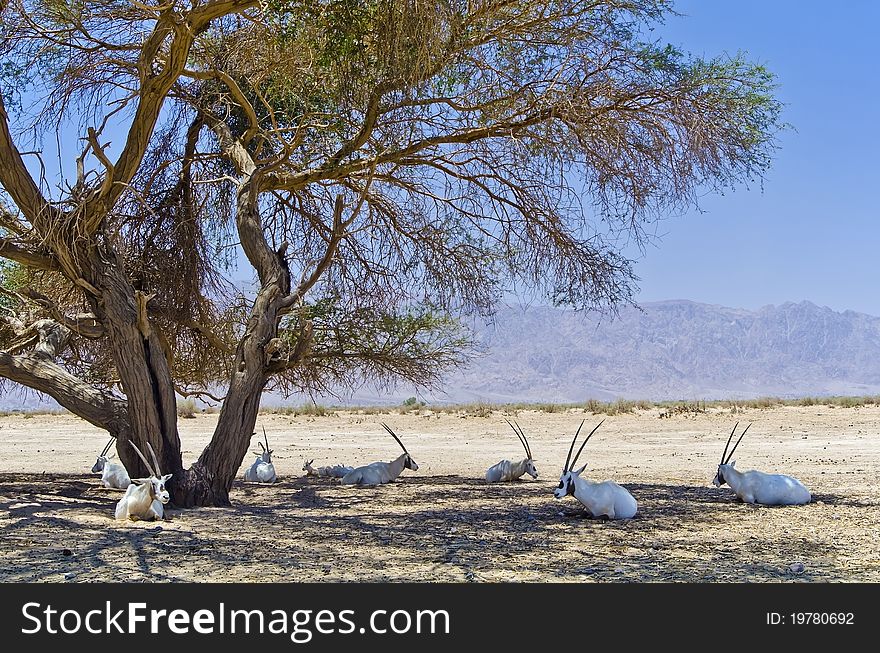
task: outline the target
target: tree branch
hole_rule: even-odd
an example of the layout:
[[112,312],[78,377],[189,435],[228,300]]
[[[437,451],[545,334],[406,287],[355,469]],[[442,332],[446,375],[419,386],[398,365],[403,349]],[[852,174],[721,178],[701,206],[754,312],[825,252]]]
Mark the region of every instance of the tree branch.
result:
[[245,144],[249,143],[256,134],[259,129],[259,120],[253,106],[246,98],[235,80],[226,73],[219,70],[215,70],[204,72],[184,70],[182,74],[188,77],[201,80],[216,79],[226,85],[235,100],[246,114],[250,125],[248,129],[241,138],[241,142]]
[[[155,8],[159,13],[154,30],[143,46],[138,63],[141,79],[137,107],[122,150],[100,191],[87,201],[80,211],[82,230],[88,234],[94,233],[134,177],[142,162],[168,92],[184,71],[195,36],[205,29],[216,18],[243,11],[258,4],[257,0],[219,0],[198,6],[182,16],[173,12],[173,4]],[[153,73],[153,67],[158,60],[163,65],[159,73]],[[163,47],[163,43],[173,35],[167,49]]]
[[65,327],[86,338],[96,340],[104,337],[106,333],[104,326],[99,322],[94,314],[80,314],[69,316],[63,313],[57,305],[47,296],[31,288],[27,288],[23,292],[24,296],[49,312],[53,319]]
[[48,255],[44,255],[23,247],[12,240],[5,238],[0,238],[0,257],[15,261],[31,268],[46,270],[58,270],[59,266],[57,262]]
[[64,327],[50,320],[41,320],[33,325],[38,335],[37,347],[32,352],[16,354],[0,349],[0,376],[50,396],[66,409],[95,425],[115,435],[129,431],[129,421],[126,402],[94,387],[75,377],[52,360],[64,346],[69,335]]
[[0,183],[30,223],[35,225],[40,223],[41,219],[51,220],[58,215],[58,211],[50,206],[38,188],[26,166],[19,151],[14,142],[9,127],[9,118],[4,104],[2,91],[0,93]]

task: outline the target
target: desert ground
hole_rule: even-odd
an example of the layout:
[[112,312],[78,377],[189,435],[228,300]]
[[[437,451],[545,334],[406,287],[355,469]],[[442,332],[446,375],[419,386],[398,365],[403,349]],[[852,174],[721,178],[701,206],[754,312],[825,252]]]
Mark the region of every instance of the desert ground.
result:
[[[268,487],[238,481],[231,492],[233,507],[169,511],[166,522],[114,522],[113,509],[122,492],[104,489],[90,469],[107,436],[72,415],[14,415],[0,418],[0,579],[8,582],[175,581],[258,581],[647,582],[880,581],[880,408],[816,406],[724,409],[661,418],[658,408],[609,417],[584,450],[585,476],[594,480],[613,479],[627,487],[639,502],[639,514],[633,520],[613,522],[586,518],[573,496],[559,501],[552,497],[573,432],[583,418],[590,427],[606,416],[574,409],[553,413],[499,410],[485,414],[420,412],[376,414],[340,410],[325,416],[262,414],[257,424],[268,431],[279,482]],[[738,503],[730,489],[710,485],[728,433],[735,422],[754,423],[737,452],[737,468],[789,473],[801,479],[813,492],[813,502],[803,507],[760,507]],[[384,420],[401,436],[420,468],[383,487],[359,488],[303,476],[302,462],[360,464],[397,457],[399,448],[380,426]],[[502,458],[521,459],[523,451],[504,418],[515,418],[529,436],[540,479],[490,485],[482,479],[486,468]],[[217,415],[202,414],[180,421],[185,461],[193,461],[210,437]]]

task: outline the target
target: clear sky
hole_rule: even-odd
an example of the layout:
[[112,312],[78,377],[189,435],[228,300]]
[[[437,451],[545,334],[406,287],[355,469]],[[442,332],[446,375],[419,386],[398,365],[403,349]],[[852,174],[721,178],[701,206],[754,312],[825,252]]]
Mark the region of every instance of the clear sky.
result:
[[663,237],[637,261],[636,272],[641,279],[639,303],[664,299],[685,299],[744,308],[806,300],[838,310],[852,310],[880,315],[880,204],[876,195],[880,184],[880,72],[877,49],[880,3],[869,0],[846,0],[838,3],[800,2],[793,0],[678,0],[676,10],[686,15],[671,19],[656,32],[659,37],[687,51],[707,57],[742,50],[778,75],[778,97],[786,104],[783,119],[795,128],[780,135],[780,149],[763,187],[740,188],[732,194],[705,197],[701,204],[706,213],[693,212],[664,220],[657,229]]

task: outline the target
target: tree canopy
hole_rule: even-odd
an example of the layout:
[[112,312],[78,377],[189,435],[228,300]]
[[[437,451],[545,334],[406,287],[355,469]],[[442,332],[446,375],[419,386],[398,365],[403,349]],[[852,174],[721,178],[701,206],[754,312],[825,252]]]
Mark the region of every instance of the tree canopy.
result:
[[[0,144],[2,299],[0,375],[48,393],[92,422],[163,450],[164,467],[181,471],[173,407],[175,394],[226,392],[218,432],[199,462],[199,477],[229,478],[243,457],[264,388],[313,391],[400,379],[428,385],[465,358],[470,343],[457,318],[489,313],[505,292],[522,288],[576,308],[608,307],[633,299],[633,264],[621,253],[620,237],[642,240],[651,221],[696,203],[697,194],[761,178],[769,166],[780,121],[772,74],[740,54],[699,59],[647,36],[672,8],[666,0],[170,0],[157,4],[118,0],[10,0],[0,13]],[[242,266],[254,269],[255,287],[247,291],[232,280]],[[108,404],[121,421],[109,427]]]

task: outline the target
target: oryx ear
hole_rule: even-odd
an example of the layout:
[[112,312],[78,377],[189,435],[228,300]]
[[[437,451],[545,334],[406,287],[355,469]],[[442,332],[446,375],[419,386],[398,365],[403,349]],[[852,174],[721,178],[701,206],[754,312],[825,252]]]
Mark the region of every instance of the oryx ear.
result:
[[577,470],[573,470],[572,472],[575,476],[579,476],[585,469],[587,465],[588,464],[584,464],[581,468]]
[[131,478],[130,480],[132,484],[138,485],[142,485],[148,483],[150,479],[148,478]]
[[727,463],[730,467],[734,467],[736,463],[736,460],[732,460]]
[[163,482],[167,482],[172,476],[172,474],[170,473],[162,476],[161,479]]

